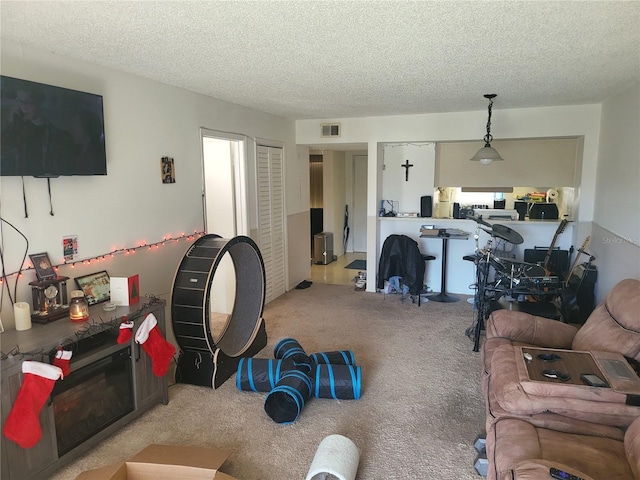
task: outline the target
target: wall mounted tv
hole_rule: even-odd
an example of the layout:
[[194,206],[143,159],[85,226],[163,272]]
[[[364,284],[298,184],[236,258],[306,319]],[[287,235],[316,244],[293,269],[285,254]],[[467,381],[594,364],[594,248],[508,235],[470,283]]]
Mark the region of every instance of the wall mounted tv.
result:
[[0,75],[1,128],[0,133],[0,176],[13,176],[57,177],[63,175],[107,175],[102,96]]

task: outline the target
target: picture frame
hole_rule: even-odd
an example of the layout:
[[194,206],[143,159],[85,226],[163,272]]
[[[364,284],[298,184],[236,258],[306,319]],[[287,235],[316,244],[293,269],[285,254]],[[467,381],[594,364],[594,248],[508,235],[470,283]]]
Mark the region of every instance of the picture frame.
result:
[[46,252],[42,252],[44,253],[30,254],[29,257],[35,270],[36,274],[37,280],[40,281],[55,279],[57,275]]
[[106,270],[75,278],[75,282],[79,289],[83,291],[88,302],[89,306],[110,300],[110,278]]
[[171,184],[176,182],[175,175],[175,170],[174,159],[171,157],[161,157],[161,179],[163,184]]

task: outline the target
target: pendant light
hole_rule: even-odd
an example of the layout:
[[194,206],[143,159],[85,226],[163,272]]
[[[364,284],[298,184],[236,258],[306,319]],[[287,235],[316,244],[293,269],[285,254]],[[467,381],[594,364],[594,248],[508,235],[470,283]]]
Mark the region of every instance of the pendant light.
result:
[[483,96],[489,100],[488,110],[487,133],[484,138],[485,146],[478,151],[470,160],[475,161],[480,161],[481,164],[488,165],[494,161],[502,161],[504,160],[500,155],[490,144],[493,138],[490,132],[493,100],[497,95],[495,94],[486,94]]

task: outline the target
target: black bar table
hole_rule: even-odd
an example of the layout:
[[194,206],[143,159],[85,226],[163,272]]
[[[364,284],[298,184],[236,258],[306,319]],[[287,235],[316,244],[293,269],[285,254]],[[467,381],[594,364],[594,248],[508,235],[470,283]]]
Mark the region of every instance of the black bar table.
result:
[[467,239],[469,235],[451,235],[444,233],[446,234],[435,236],[420,236],[423,238],[442,238],[442,256],[441,279],[441,289],[440,293],[427,296],[427,299],[431,301],[446,303],[453,303],[459,301],[459,297],[450,294],[446,292],[447,259],[448,241],[451,238]]

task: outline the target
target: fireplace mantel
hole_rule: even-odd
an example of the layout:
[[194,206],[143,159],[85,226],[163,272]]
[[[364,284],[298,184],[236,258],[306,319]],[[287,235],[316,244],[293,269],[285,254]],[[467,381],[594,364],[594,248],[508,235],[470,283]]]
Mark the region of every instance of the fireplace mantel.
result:
[[3,353],[21,352],[1,360],[1,401],[0,406],[3,425],[10,411],[21,385],[22,379],[21,367],[24,360],[34,360],[48,362],[48,354],[60,346],[70,347],[75,352],[70,363],[71,373],[65,378],[72,378],[74,372],[115,354],[122,354],[123,350],[130,351],[129,360],[131,367],[135,408],[130,412],[71,450],[63,455],[58,455],[54,410],[52,402],[48,402],[39,414],[43,435],[34,448],[25,449],[3,437],[1,443],[1,478],[11,480],[32,480],[48,478],[52,473],[67,463],[75,459],[93,446],[159,403],[167,404],[168,400],[168,384],[166,376],[160,378],[153,376],[151,360],[134,340],[122,345],[116,342],[118,331],[117,327],[124,316],[135,322],[136,328],[149,313],[154,313],[160,329],[166,337],[165,300],[154,299],[131,306],[119,307],[113,311],[103,311],[101,303],[90,308],[90,318],[87,322],[75,323],[65,318],[45,324],[34,324],[30,330],[4,332],[1,337]]

